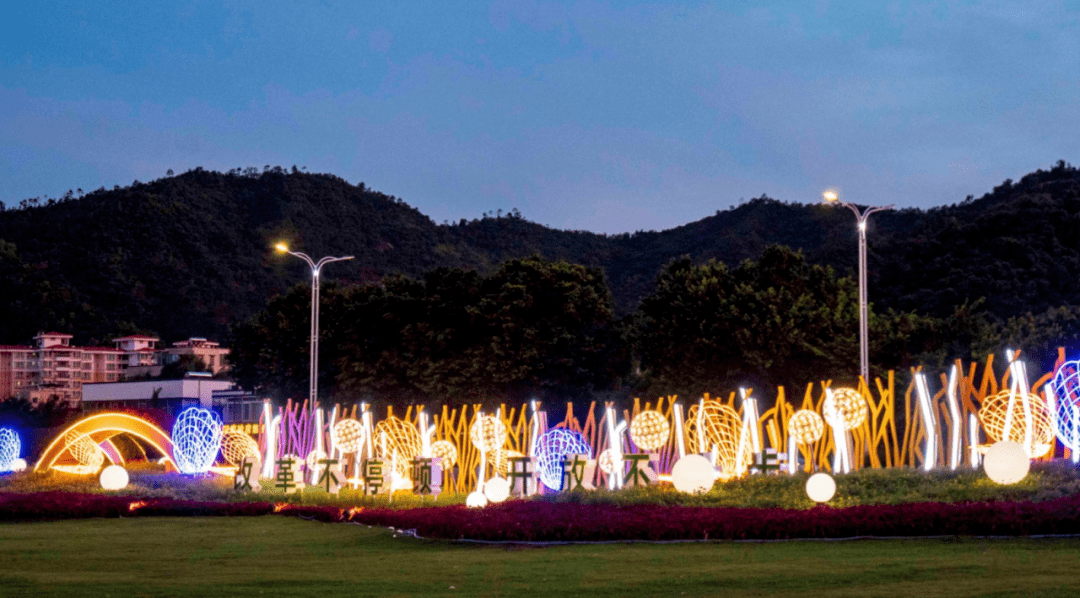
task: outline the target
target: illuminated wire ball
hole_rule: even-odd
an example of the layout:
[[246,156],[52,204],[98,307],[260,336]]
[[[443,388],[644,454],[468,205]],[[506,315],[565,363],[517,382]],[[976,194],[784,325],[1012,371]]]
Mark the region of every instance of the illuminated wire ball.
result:
[[854,389],[841,387],[834,389],[828,393],[823,405],[823,412],[826,420],[831,426],[845,430],[851,430],[859,427],[866,421],[868,413],[868,406],[862,394]]
[[597,456],[597,467],[605,474],[610,475],[613,473],[615,468],[614,463],[614,459],[610,449],[605,449]]
[[735,410],[716,401],[704,401],[701,405],[695,404],[689,410],[685,423],[688,445],[693,453],[708,453],[716,446],[718,453],[717,462],[721,469],[721,477],[725,479],[745,473],[748,465],[752,459],[752,450],[751,443],[742,443],[743,452],[740,459],[739,453],[742,419]]
[[1080,446],[1080,400],[1080,361],[1065,361],[1057,370],[1051,382],[1056,406],[1055,431],[1058,438],[1066,447]]
[[423,447],[421,436],[415,425],[400,419],[394,416],[390,416],[376,424],[373,439],[378,450],[383,451],[384,447],[383,442],[385,437],[385,451],[382,456],[386,459],[394,459],[394,470],[403,479],[409,479],[409,473],[411,466],[411,461],[422,453]]
[[803,445],[809,444],[820,440],[824,433],[824,422],[821,417],[815,411],[805,410],[796,411],[788,422],[788,432],[798,444]]
[[670,426],[666,418],[656,410],[647,410],[639,413],[631,422],[629,432],[631,439],[638,447],[646,451],[653,451],[658,449],[666,443],[670,434]]
[[253,456],[261,462],[261,453],[257,442],[247,433],[230,431],[223,433],[221,443],[221,454],[223,459],[232,466],[239,466],[245,457]]
[[215,412],[198,407],[189,407],[178,416],[172,430],[173,456],[178,470],[185,474],[205,473],[213,465],[221,445],[222,429],[221,419]]
[[21,450],[21,442],[19,434],[10,428],[0,428],[0,472],[9,472],[15,469],[14,464],[15,460],[19,458],[19,454]]
[[452,443],[446,440],[439,440],[431,444],[431,451],[432,457],[440,457],[443,470],[448,471],[454,466],[458,458],[458,452],[456,446]]
[[583,454],[591,457],[592,449],[588,442],[581,433],[563,428],[554,428],[541,435],[537,444],[537,467],[541,480],[545,486],[553,490],[561,490],[563,478],[563,462],[567,455]]
[[500,449],[505,445],[508,436],[506,426],[498,417],[491,415],[479,415],[470,428],[470,439],[474,446],[482,452],[487,453]]
[[[988,437],[993,441],[1007,440],[1023,445],[1027,431],[1027,420],[1024,413],[1024,402],[1021,393],[1014,393],[1011,421],[1008,416],[1009,412],[1010,390],[1006,389],[987,398],[978,412],[978,416]],[[1043,456],[1052,449],[1054,436],[1050,415],[1045,403],[1041,397],[1032,393],[1027,396],[1031,414],[1032,434],[1032,445],[1029,452],[1031,458]],[[1005,437],[1005,426],[1009,423],[1008,438]]]
[[342,453],[355,453],[361,450],[365,439],[365,429],[359,421],[349,418],[338,420],[331,429],[331,440],[334,446]]

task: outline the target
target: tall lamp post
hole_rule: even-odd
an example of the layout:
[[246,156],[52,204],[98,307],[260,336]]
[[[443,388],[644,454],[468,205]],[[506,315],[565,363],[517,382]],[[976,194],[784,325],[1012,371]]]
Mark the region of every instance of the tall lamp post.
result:
[[316,403],[317,393],[319,321],[319,288],[320,272],[323,266],[332,262],[354,259],[354,256],[336,257],[329,256],[321,258],[317,263],[305,253],[291,251],[285,243],[277,243],[274,248],[280,253],[286,253],[303,260],[311,267],[312,277],[311,322],[310,344],[309,403],[312,407]]
[[868,332],[868,316],[866,254],[867,249],[866,232],[866,226],[869,215],[875,212],[892,209],[893,205],[876,207],[869,206],[862,210],[852,204],[839,200],[838,195],[835,191],[830,190],[823,193],[823,197],[826,203],[843,205],[851,210],[856,216],[859,235],[859,286],[860,342],[860,372],[865,384],[869,387]]

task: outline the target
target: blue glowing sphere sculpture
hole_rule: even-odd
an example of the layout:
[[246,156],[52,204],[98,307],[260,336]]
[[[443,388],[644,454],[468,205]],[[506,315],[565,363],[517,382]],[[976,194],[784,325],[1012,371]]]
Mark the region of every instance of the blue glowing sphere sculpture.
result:
[[1080,445],[1080,416],[1080,384],[1080,361],[1065,361],[1057,370],[1050,384],[1054,394],[1054,399],[1056,406],[1055,433],[1064,446],[1070,448]]
[[204,473],[209,470],[217,457],[222,435],[222,423],[220,417],[212,411],[197,407],[190,407],[179,415],[172,429],[173,457],[179,472],[187,474]]
[[21,450],[21,442],[18,433],[8,428],[0,428],[0,472],[8,472],[14,470],[14,462],[19,458],[19,454]]
[[541,435],[538,441],[537,450],[537,467],[541,480],[546,487],[555,490],[561,490],[563,478],[563,463],[566,455],[582,454],[591,456],[592,452],[589,443],[581,433],[562,428],[554,428]]

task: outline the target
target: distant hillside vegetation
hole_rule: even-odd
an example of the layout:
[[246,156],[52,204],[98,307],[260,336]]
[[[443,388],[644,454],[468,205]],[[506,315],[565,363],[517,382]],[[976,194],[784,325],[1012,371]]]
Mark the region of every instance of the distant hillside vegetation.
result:
[[[732,265],[759,256],[770,243],[802,249],[811,262],[833,265],[842,273],[854,272],[856,257],[855,226],[850,211],[827,206],[791,204],[763,197],[690,224],[664,231],[614,235],[555,230],[526,220],[516,212],[440,226],[399,199],[326,174],[252,168],[221,173],[200,169],[146,183],[54,199],[32,199],[0,213],[0,343],[26,342],[41,328],[74,333],[78,343],[106,342],[118,332],[154,332],[168,341],[198,335],[225,339],[231,326],[263,308],[268,297],[310,277],[301,261],[273,254],[272,243],[282,240],[314,256],[350,254],[358,259],[328,266],[327,277],[345,283],[372,282],[391,272],[417,276],[440,265],[489,271],[508,258],[536,255],[604,268],[619,314],[629,314],[650,291],[662,266],[685,254],[697,263],[714,258]],[[926,211],[912,209],[876,214],[871,221],[870,251],[871,299],[877,307],[913,310],[937,316],[950,315],[957,305],[985,298],[983,306],[993,318],[1004,319],[1080,301],[1080,172],[1061,161],[1051,169],[1006,182],[984,197]]]

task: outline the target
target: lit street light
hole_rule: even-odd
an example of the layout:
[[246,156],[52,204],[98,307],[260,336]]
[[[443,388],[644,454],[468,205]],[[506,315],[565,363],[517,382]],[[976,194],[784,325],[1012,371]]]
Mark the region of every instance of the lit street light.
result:
[[850,209],[856,215],[859,234],[859,292],[860,336],[860,352],[861,376],[869,389],[868,340],[868,313],[867,290],[866,251],[867,246],[866,237],[866,225],[869,215],[875,212],[892,209],[893,205],[877,207],[868,206],[861,211],[857,206],[840,200],[835,191],[830,190],[823,192],[823,197],[826,203],[837,203]]
[[354,256],[336,257],[327,256],[322,258],[317,262],[304,253],[291,251],[285,243],[277,243],[274,248],[280,253],[287,253],[303,260],[311,267],[312,277],[311,320],[310,347],[309,397],[310,405],[314,406],[317,396],[318,352],[319,322],[319,287],[320,271],[323,266],[332,262],[354,259]]

